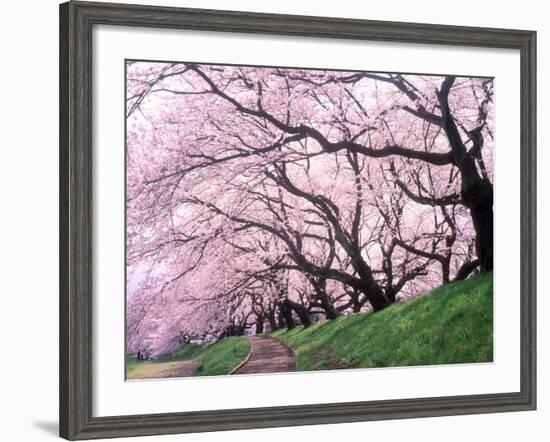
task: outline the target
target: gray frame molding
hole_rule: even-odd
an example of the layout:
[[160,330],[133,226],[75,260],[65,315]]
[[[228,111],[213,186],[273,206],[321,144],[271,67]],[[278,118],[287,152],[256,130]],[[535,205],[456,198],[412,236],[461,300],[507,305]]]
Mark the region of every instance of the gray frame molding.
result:
[[[313,17],[157,7],[102,3],[70,2],[60,5],[60,436],[70,440],[284,426],[498,412],[535,409],[536,404],[536,33],[532,31],[480,28]],[[521,392],[511,393],[311,405],[105,417],[92,417],[92,251],[93,247],[92,234],[92,29],[96,24],[238,32],[353,39],[519,49],[521,57],[521,267]]]

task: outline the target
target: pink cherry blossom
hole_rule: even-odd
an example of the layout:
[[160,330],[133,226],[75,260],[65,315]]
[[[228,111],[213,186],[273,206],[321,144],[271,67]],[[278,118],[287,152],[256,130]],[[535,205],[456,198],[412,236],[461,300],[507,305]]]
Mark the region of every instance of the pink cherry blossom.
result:
[[325,319],[368,309],[382,309],[401,299],[419,295],[443,283],[468,277],[474,271],[492,270],[493,80],[479,78],[170,63],[129,62],[127,68],[127,331],[129,351],[147,347],[157,354],[170,351],[186,338],[215,339],[228,334],[238,334],[254,324],[257,331]]

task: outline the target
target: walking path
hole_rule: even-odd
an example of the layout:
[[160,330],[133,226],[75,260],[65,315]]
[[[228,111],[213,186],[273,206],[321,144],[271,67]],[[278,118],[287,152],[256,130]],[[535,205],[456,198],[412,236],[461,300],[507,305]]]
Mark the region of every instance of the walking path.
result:
[[263,336],[250,336],[248,338],[252,345],[251,352],[243,364],[235,370],[232,374],[274,373],[279,372],[290,372],[296,370],[296,361],[295,356],[291,349],[275,338]]

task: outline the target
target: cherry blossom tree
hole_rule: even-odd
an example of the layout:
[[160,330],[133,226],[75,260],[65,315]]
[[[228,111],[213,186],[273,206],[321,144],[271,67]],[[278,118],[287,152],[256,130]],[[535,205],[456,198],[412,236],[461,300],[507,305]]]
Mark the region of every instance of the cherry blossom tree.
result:
[[466,278],[473,270],[492,270],[493,85],[490,79],[191,64],[132,62],[127,66],[127,173],[128,349],[150,348],[159,354],[190,338],[213,339],[255,328],[256,332],[302,324],[309,327],[313,318],[333,319],[341,315],[368,309],[380,310],[403,297],[416,296],[440,284]]

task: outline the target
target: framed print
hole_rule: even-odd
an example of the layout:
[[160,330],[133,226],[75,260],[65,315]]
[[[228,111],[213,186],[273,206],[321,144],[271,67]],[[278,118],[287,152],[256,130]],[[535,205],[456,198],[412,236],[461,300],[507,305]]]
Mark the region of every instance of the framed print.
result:
[[70,440],[527,410],[536,408],[536,228],[536,93],[536,33],[525,31],[68,1],[60,7],[60,436]]

